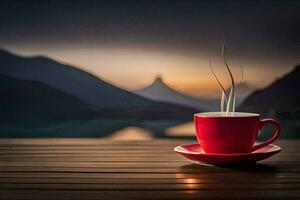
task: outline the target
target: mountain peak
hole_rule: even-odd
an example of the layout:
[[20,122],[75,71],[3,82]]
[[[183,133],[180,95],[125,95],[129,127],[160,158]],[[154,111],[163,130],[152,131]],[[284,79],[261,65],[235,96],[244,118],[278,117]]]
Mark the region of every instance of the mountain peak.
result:
[[155,83],[164,83],[163,80],[162,76],[160,74],[156,74],[158,75],[156,76],[154,81],[152,82]]
[[159,73],[155,78],[153,82],[148,86],[145,88],[156,88],[158,89],[159,87],[159,90],[171,89],[174,90],[168,86],[163,80],[162,76]]
[[171,103],[186,106],[193,108],[195,108],[201,110],[216,110],[217,106],[216,105],[216,101],[213,99],[203,99],[190,96],[186,94],[180,92],[176,90],[164,83],[163,79],[161,75],[157,75],[154,80],[151,84],[141,89],[135,91],[135,93],[141,96],[152,100]]

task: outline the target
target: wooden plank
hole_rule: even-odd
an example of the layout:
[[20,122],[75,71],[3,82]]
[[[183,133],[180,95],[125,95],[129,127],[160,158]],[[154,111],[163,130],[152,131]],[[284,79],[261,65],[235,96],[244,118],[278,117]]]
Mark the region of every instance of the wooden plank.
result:
[[[0,145],[0,150],[70,150],[68,149],[75,150],[126,150],[145,150],[145,149],[149,150],[153,150],[157,149],[162,150],[169,150],[174,148],[171,148],[177,146],[177,144],[172,145],[172,144],[165,145],[161,146],[155,145],[132,145],[134,144],[127,145],[123,145],[115,144],[113,145],[30,145],[32,146],[25,145],[27,146],[21,145]],[[283,153],[286,152],[293,151],[297,152],[300,148],[300,146],[294,146],[292,147],[288,147],[283,149]]]
[[166,190],[160,191],[143,190],[123,191],[97,191],[71,190],[73,191],[65,190],[26,190],[5,190],[1,191],[0,195],[0,199],[13,199],[36,200],[46,199],[57,200],[63,200],[70,199],[74,200],[81,199],[89,200],[102,199],[119,199],[126,200],[139,199],[143,200],[166,199],[171,199],[175,200],[190,199],[204,200],[219,199],[230,200],[235,199],[239,199],[243,196],[246,197],[242,199],[274,199],[272,198],[278,199],[297,200],[299,199],[299,195],[295,193],[295,190],[246,190],[219,190],[216,192],[209,190],[184,190],[170,191]]
[[168,145],[172,144],[176,145],[183,144],[194,143],[197,141],[195,140],[183,140],[161,139],[158,140],[156,139],[141,141],[119,141],[107,139],[95,138],[48,138],[46,139],[0,139],[0,145],[49,145],[47,146],[56,145],[111,145],[115,144],[120,145],[132,145],[139,146],[139,145],[143,146],[148,145],[152,146],[156,146],[161,144]]
[[[128,146],[135,147],[142,146],[140,147],[151,146],[157,146],[161,147],[168,146],[176,146],[182,144],[186,144],[197,143],[196,139],[192,140],[179,140],[161,139],[157,140],[155,139],[147,141],[118,141],[103,139],[99,139],[93,138],[95,139],[77,138],[60,138],[58,139],[52,138],[48,139],[0,139],[0,144],[2,147],[17,146],[45,146],[45,145],[49,147],[56,146],[96,146],[100,147],[101,146],[110,146],[108,147],[117,146]],[[280,140],[275,143],[280,146],[284,146],[288,147],[293,146],[293,148],[299,148],[299,142],[294,140]]]
[[[0,167],[13,166],[18,166],[22,167],[24,166],[41,167],[45,166],[52,167],[61,167],[59,166],[68,167],[75,167],[73,166],[80,167],[139,167],[137,166],[146,167],[163,167],[161,168],[169,167],[173,167],[171,168],[183,166],[181,165],[186,164],[187,164],[186,160],[179,160],[171,162],[167,160],[161,161],[156,161],[155,159],[150,162],[138,162],[122,161],[114,160],[114,162],[108,161],[109,162],[95,161],[85,161],[87,162],[79,161],[68,161],[52,162],[36,161],[32,162],[31,160],[19,161],[10,161],[0,162]],[[271,165],[270,167],[271,169],[273,164],[275,168],[275,164],[282,167],[288,166],[292,168],[298,168],[298,167],[294,165],[300,165],[300,162],[296,162],[286,161],[282,162],[276,161],[267,161],[263,162]],[[188,168],[193,168],[199,170],[203,170],[208,167],[206,167],[199,164],[195,164],[191,166]],[[252,168],[256,168],[258,169],[260,167],[255,166]],[[227,168],[223,166],[223,171]],[[230,166],[229,168],[228,166],[227,170],[230,170]],[[231,169],[234,169],[233,166]]]
[[237,176],[232,176],[231,174],[227,173],[184,173],[179,172],[175,173],[106,173],[108,172],[100,173],[93,173],[75,172],[77,173],[70,172],[66,173],[62,172],[50,172],[52,173],[44,172],[7,172],[3,173],[0,173],[0,177],[9,177],[14,178],[23,177],[27,178],[31,177],[42,178],[92,178],[99,179],[99,178],[106,179],[172,179],[170,178],[177,179],[212,179],[216,180],[229,178],[231,180],[239,179],[247,181],[248,178],[252,178],[256,179],[260,177],[262,179],[276,179],[285,178],[298,179],[300,178],[300,174],[295,174],[279,172],[275,174],[269,173],[238,173]]
[[[189,161],[186,158],[182,157],[176,158],[178,157],[161,158],[160,156],[159,158],[155,157],[141,157],[143,156],[133,157],[135,156],[130,157],[118,156],[120,157],[113,156],[115,157],[102,157],[104,156],[90,157],[84,156],[80,157],[76,156],[72,157],[64,156],[66,157],[56,156],[58,157],[53,156],[47,157],[1,157],[0,155],[0,160],[3,162],[17,162],[15,161],[24,162],[28,162],[26,161],[35,162],[108,162],[112,163],[121,162],[159,162],[180,163],[185,162],[186,165]],[[300,160],[296,162],[292,162],[289,160],[291,160],[290,156],[286,157],[280,157],[276,156],[268,159],[268,163],[272,162],[281,163],[283,162],[287,164],[293,164],[291,165],[297,164]]]
[[174,153],[173,150],[174,149],[167,151],[159,149],[154,149],[150,151],[148,150],[16,150],[12,149],[10,150],[2,150],[1,149],[0,154],[47,154],[52,153],[61,154],[59,153],[68,154],[81,154],[86,153],[88,154],[93,153],[108,154],[106,153],[113,154],[143,154],[153,154],[157,155],[159,152],[159,154],[168,155],[171,153]]
[[244,179],[239,178],[230,178],[230,176],[221,177],[217,176],[209,177],[203,177],[197,178],[193,176],[188,176],[187,174],[186,178],[160,178],[133,178],[129,176],[121,178],[100,178],[98,175],[98,178],[92,177],[91,178],[83,177],[79,178],[71,177],[63,178],[65,177],[45,178],[47,177],[16,177],[0,178],[0,183],[11,183],[26,184],[30,183],[41,184],[51,183],[70,184],[70,183],[77,184],[90,184],[88,183],[97,184],[180,184],[178,183],[185,184],[225,184],[223,183],[232,184],[258,184],[256,185],[265,184],[275,184],[293,183],[300,184],[300,177],[292,177],[294,176],[277,178],[273,177],[263,177],[263,179],[258,181],[259,176],[244,176]]
[[[105,168],[99,167],[71,167],[73,168],[67,167],[0,167],[0,171],[1,173],[8,172],[82,172],[89,173],[93,172],[104,173],[174,173],[178,172],[178,170],[173,168],[159,168],[147,167],[149,168],[137,167],[124,168],[118,167],[109,167]],[[225,171],[219,171],[219,172],[208,170],[202,170],[201,173],[227,173],[239,175],[239,173],[249,173],[250,171],[249,172],[243,171],[245,172]],[[291,169],[287,167],[283,169],[279,172],[290,173],[294,174],[300,172],[300,168],[297,168]],[[185,169],[180,171],[183,173],[200,173],[198,169]],[[275,172],[271,172],[263,171],[259,173],[273,173]]]
[[49,153],[47,154],[8,154],[1,156],[0,157],[0,158],[15,157],[15,158],[22,157],[26,158],[35,157],[51,158],[52,157],[70,157],[68,158],[77,157],[84,157],[82,158],[89,157],[93,157],[112,158],[112,157],[116,158],[120,157],[122,158],[126,157],[131,158],[155,158],[157,159],[158,157],[167,159],[169,158],[182,159],[182,157],[177,154],[174,153],[170,155],[150,154],[144,154],[146,155],[140,154],[141,155],[127,154],[125,157],[124,154],[114,154],[116,155],[108,154],[104,154],[100,155],[99,153],[95,153],[77,154],[53,154]]
[[[27,160],[32,158],[33,159],[56,159],[54,158],[63,159],[114,159],[112,160],[119,159],[142,159],[159,160],[163,159],[164,160],[184,160],[188,161],[189,160],[179,155],[174,153],[170,155],[151,154],[141,155],[127,154],[125,157],[124,154],[99,154],[95,153],[97,154],[8,154],[0,156],[0,159],[25,159]],[[295,159],[296,160],[291,162],[297,162],[299,157],[300,156],[288,155],[276,155],[267,159],[267,161],[272,160],[279,161],[283,160],[287,161],[291,161],[291,159]]]
[[201,184],[196,183],[184,184],[167,184],[163,183],[157,184],[117,184],[119,183],[109,184],[108,183],[102,184],[86,183],[84,184],[80,183],[76,184],[72,183],[65,184],[61,183],[25,183],[27,184],[19,183],[0,183],[0,188],[5,190],[6,189],[31,189],[36,190],[34,189],[47,190],[63,190],[61,189],[68,190],[184,190],[188,189],[197,190],[220,190],[218,189],[227,190],[238,190],[242,189],[253,190],[266,190],[270,189],[291,190],[295,190],[300,189],[300,183],[280,183],[258,184],[242,184],[238,183],[224,184],[226,183],[219,184],[209,183]]
[[[182,144],[176,143],[172,143],[144,144],[137,145],[133,143],[123,144],[114,143],[108,144],[84,144],[80,143],[78,144],[74,143],[74,144],[52,144],[46,145],[48,144],[29,145],[9,144],[10,145],[0,144],[0,149],[9,149],[13,148],[20,149],[36,149],[40,148],[53,149],[67,148],[72,149],[118,149],[127,148],[131,149],[148,148],[148,149],[160,147],[158,146],[163,145],[161,148],[169,148],[173,146],[177,146]],[[196,143],[194,142],[190,142],[192,143],[187,143],[189,144]],[[0,140],[1,142],[1,137]]]

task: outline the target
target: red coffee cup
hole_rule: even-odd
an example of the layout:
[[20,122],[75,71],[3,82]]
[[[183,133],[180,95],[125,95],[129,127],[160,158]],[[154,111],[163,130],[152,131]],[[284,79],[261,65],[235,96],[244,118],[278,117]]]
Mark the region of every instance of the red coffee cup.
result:
[[[259,114],[253,113],[234,112],[230,112],[226,114],[226,112],[207,112],[205,113],[198,113],[194,115],[194,119],[197,139],[199,143],[203,149],[205,153],[248,153],[254,151],[271,143],[275,141],[279,137],[281,132],[281,128],[278,122],[273,119],[265,119],[261,120]],[[268,124],[275,125],[275,130],[272,137],[266,141],[257,145],[255,145],[259,132],[263,127]]]

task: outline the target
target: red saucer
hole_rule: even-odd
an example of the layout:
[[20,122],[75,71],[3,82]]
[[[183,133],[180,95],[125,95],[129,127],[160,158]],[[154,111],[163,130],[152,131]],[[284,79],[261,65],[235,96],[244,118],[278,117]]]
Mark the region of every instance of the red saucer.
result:
[[281,151],[281,147],[271,144],[261,148],[253,152],[249,153],[224,154],[209,153],[205,153],[199,144],[186,144],[188,145],[183,145],[175,147],[174,150],[176,152],[191,160],[197,161],[197,162],[210,164],[217,165],[221,165],[236,164],[254,162],[258,161],[263,160]]

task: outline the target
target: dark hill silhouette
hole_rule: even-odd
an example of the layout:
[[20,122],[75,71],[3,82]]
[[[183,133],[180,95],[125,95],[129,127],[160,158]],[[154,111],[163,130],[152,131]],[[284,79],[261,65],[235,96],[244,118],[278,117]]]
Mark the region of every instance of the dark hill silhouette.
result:
[[299,90],[300,84],[300,65],[297,65],[291,72],[285,75],[281,78],[277,80],[269,86],[261,90],[259,90],[251,94],[242,104],[239,108],[240,111],[245,111],[256,112],[260,113],[264,115],[282,117],[300,117],[300,94]]
[[35,123],[48,122],[48,123],[66,120],[83,119],[99,117],[99,110],[94,106],[90,105],[79,99],[44,84],[33,81],[28,81],[20,80],[2,75],[0,75],[0,92],[1,96],[0,101],[0,115],[1,123],[16,123],[20,122],[24,123],[29,122]]

